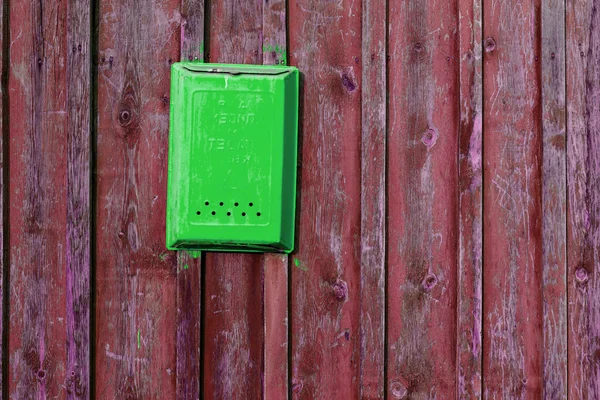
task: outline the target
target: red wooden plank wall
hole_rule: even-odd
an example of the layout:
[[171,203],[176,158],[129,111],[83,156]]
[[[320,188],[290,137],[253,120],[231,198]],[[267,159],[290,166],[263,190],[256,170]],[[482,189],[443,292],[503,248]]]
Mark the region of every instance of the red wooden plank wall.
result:
[[[139,0],[5,1],[0,9],[0,110],[1,336],[1,398],[138,399],[295,399],[512,398],[591,399],[600,397],[600,278],[596,270],[600,262],[600,4],[594,0],[457,0],[355,1],[291,0]],[[302,71],[297,243],[293,255],[255,255],[166,251],[164,242],[170,67],[177,60],[296,65]]]

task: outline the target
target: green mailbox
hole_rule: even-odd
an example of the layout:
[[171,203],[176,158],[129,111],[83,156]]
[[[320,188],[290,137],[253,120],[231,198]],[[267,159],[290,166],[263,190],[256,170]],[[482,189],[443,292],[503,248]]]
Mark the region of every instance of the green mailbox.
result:
[[166,239],[167,247],[172,250],[238,251],[255,252],[292,252],[294,243],[298,125],[299,71],[293,67],[189,63],[183,62],[172,65],[171,87]]

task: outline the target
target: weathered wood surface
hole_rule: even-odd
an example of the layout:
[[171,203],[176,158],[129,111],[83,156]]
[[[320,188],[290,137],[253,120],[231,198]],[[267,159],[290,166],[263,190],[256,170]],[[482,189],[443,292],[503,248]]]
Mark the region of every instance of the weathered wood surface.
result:
[[291,390],[294,399],[336,398],[345,399],[358,398],[360,391],[360,284],[361,130],[361,25],[362,7],[360,2],[345,0],[337,2],[325,2],[318,0],[297,0],[289,3],[290,63],[299,67],[303,74],[303,84],[301,100],[301,153],[298,243],[297,251],[292,259],[291,316]]
[[484,174],[483,205],[484,209],[483,350],[483,362],[484,398],[541,398],[543,385],[542,357],[543,351],[542,269],[542,189],[540,183],[542,167],[540,68],[540,0],[531,0],[515,5],[513,1],[503,0],[494,2],[484,2],[484,119]]
[[482,303],[483,299],[482,286],[482,248],[483,244],[482,231],[482,161],[483,157],[482,128],[483,118],[482,111],[482,0],[460,0],[459,5],[459,38],[460,88],[459,163],[459,243],[457,289],[457,374],[458,398],[465,399],[482,398]]
[[90,2],[37,2],[25,1],[10,4],[10,67],[8,85],[10,100],[8,107],[12,120],[9,127],[8,155],[12,173],[9,180],[10,201],[8,234],[10,257],[10,303],[8,339],[4,349],[9,364],[4,366],[8,387],[5,392],[12,398],[89,398],[90,228],[90,102]]
[[565,54],[565,2],[561,0],[542,0],[541,17],[542,21],[541,48],[542,134],[542,210],[542,245],[543,353],[543,398],[567,399],[567,307],[566,222],[566,129]]
[[459,50],[458,43],[458,4],[444,1],[414,0],[390,3],[389,69],[390,95],[388,194],[388,307],[388,398],[427,397],[449,398],[456,395],[456,300],[458,220],[458,104],[460,89],[458,85]]
[[165,214],[170,64],[178,58],[180,47],[180,2],[175,0],[161,1],[150,0],[131,2],[120,0],[101,0],[99,6],[98,102],[96,224],[96,246],[95,373],[96,397],[107,399],[176,398],[176,334],[177,262],[175,254],[165,250]]
[[[202,328],[202,312],[201,263],[200,252],[177,252],[177,340],[176,392],[178,399],[199,399],[201,394],[202,380],[200,369],[202,354],[202,342],[201,338]],[[180,60],[202,62],[204,58],[204,0],[181,0],[181,13]]]
[[[9,126],[7,123],[9,114],[6,110],[8,105],[8,97],[7,78],[9,73],[7,51],[7,46],[4,44],[9,40],[7,33],[10,31],[7,25],[7,20],[4,7],[0,7],[0,128],[0,348],[2,360],[6,359],[6,339],[9,326],[5,316],[10,314],[7,305],[9,304],[8,297],[8,285],[9,281],[5,278],[9,272],[9,253],[5,244],[8,240],[8,232],[9,222],[7,218],[9,206],[8,203],[8,194],[9,176],[7,150],[9,147],[8,139],[5,134]],[[4,397],[7,392],[8,384],[5,380],[6,373],[9,369],[4,362],[0,361],[0,396]]]
[[362,147],[361,159],[360,282],[359,288],[360,310],[360,349],[359,382],[361,399],[383,399],[385,390],[385,309],[386,271],[385,267],[386,243],[386,190],[387,94],[387,46],[386,35],[387,9],[385,0],[364,0],[362,11],[362,52],[361,56],[362,74]]
[[600,12],[598,2],[590,0],[567,2],[566,32],[567,36],[567,129],[568,133],[567,148],[568,212],[567,224],[568,240],[568,307],[569,311],[568,332],[568,343],[569,397],[590,399],[600,397],[600,365],[598,361],[600,346],[600,279],[598,265],[600,258],[600,86]]

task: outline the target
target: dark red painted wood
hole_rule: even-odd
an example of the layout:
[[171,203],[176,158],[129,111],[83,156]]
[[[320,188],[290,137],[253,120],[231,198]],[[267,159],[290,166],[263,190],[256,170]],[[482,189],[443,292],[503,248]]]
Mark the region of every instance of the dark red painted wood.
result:
[[[202,300],[201,277],[201,263],[200,252],[177,252],[177,366],[176,371],[177,387],[177,399],[200,399],[202,385],[200,370],[202,349],[201,348],[201,308]],[[203,61],[204,53],[204,0],[181,0],[181,43],[180,60],[185,61]]]
[[[84,99],[80,113],[73,114],[68,96],[85,98],[85,92],[73,92],[77,84],[86,84],[78,80],[78,66],[72,61],[81,58],[86,69],[87,49],[79,51],[78,44],[68,42],[67,24],[75,17],[66,2],[44,2],[24,1],[10,4],[10,60],[8,89],[10,98],[9,111],[11,116],[8,147],[10,171],[9,187],[10,195],[8,228],[10,256],[10,304],[7,351],[8,395],[12,398],[65,398],[68,374],[78,358],[81,363],[87,352],[85,317],[89,303],[81,277],[89,266],[84,264],[86,241],[76,243],[85,233],[85,219],[77,229],[71,223],[81,210],[85,215],[87,205],[83,203],[80,210],[74,210],[69,204],[85,197],[86,173],[74,179],[67,174],[79,162],[72,157],[75,141],[88,139],[88,126],[82,125],[83,131],[78,131],[73,121],[79,117],[84,121],[89,110]],[[81,156],[85,159],[90,147],[82,143]],[[87,391],[87,376],[81,376],[83,386],[80,390]],[[75,293],[85,296],[69,300],[65,295]],[[89,37],[85,33],[80,42],[84,47]],[[73,194],[79,185],[83,192]],[[74,327],[76,319],[84,325]],[[79,25],[71,28],[77,30],[85,27]],[[69,55],[74,44],[76,53]],[[88,365],[76,373],[84,373]]]
[[177,308],[176,255],[165,250],[165,210],[167,166],[170,64],[177,59],[180,51],[180,2],[175,0],[130,2],[122,0],[104,0],[99,3],[98,108],[96,230],[96,347],[95,389],[97,398],[114,399],[176,398],[176,336]]
[[362,67],[362,138],[361,171],[361,196],[360,291],[360,363],[359,370],[360,399],[383,399],[385,387],[384,374],[385,366],[385,313],[386,267],[385,263],[386,245],[386,171],[387,107],[386,57],[387,9],[385,0],[363,0],[362,47],[361,61]]
[[301,181],[299,211],[298,248],[292,259],[291,316],[291,356],[292,394],[294,399],[357,399],[360,394],[360,276],[361,140],[361,87],[362,83],[361,42],[362,4],[354,1],[325,2],[318,0],[294,0],[289,3],[290,63],[299,67],[303,74],[303,95],[301,101]]
[[567,230],[568,268],[568,393],[570,398],[598,398],[600,394],[600,366],[598,359],[600,352],[600,326],[597,319],[600,314],[600,272],[598,266],[600,258],[600,144],[598,135],[600,124],[600,87],[598,81],[600,70],[600,10],[597,2],[589,0],[567,2],[566,36],[567,40],[566,64],[568,73],[566,77],[567,97],[567,166],[568,200]]
[[459,243],[457,287],[458,296],[457,303],[457,374],[458,398],[463,399],[481,398],[482,390],[482,279],[482,247],[483,243],[482,230],[482,147],[482,125],[483,121],[482,108],[482,0],[460,0],[459,5],[459,12],[461,16],[459,20],[460,94],[459,108],[460,112],[459,139]]
[[513,1],[502,0],[494,3],[484,2],[484,186],[484,206],[483,361],[484,397],[538,398],[542,396],[543,379],[542,237],[542,156],[540,69],[540,31],[540,0],[530,0],[516,6]]
[[444,1],[413,0],[390,3],[390,54],[389,69],[390,95],[388,194],[388,316],[388,398],[423,397],[451,398],[457,394],[456,369],[456,332],[458,209],[458,109],[460,88],[458,84],[459,62],[458,3]]
[[92,277],[91,272],[91,211],[91,148],[92,144],[90,120],[91,91],[92,85],[90,72],[91,64],[91,1],[68,0],[67,5],[67,64],[66,68],[67,116],[67,143],[66,156],[67,160],[66,199],[67,214],[66,263],[66,303],[67,355],[66,376],[63,384],[69,399],[90,399],[90,318]]

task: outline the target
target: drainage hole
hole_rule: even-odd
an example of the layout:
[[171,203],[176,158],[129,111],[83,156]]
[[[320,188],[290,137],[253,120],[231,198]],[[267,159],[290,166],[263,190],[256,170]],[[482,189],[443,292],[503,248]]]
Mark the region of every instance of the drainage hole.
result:
[[262,213],[258,212],[255,214],[260,217],[262,215],[260,214]]
[[208,206],[209,204],[208,200],[207,202],[206,200],[205,205]]
[[231,212],[227,212],[227,216],[231,216]]
[[213,210],[211,214],[213,215],[216,215],[216,212],[214,211]]
[[252,207],[253,205],[252,201],[251,203],[250,201],[249,206]]
[[236,206],[239,206],[239,204],[240,203],[236,202],[235,201],[234,206],[238,207]]
[[242,212],[242,216],[246,216],[246,213],[244,212]]
[[199,211],[197,211],[196,214],[199,215],[202,213]]
[[222,202],[220,202],[219,205],[222,206],[225,204]]

